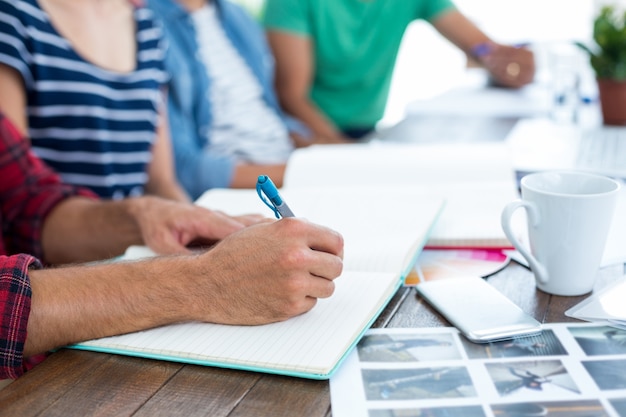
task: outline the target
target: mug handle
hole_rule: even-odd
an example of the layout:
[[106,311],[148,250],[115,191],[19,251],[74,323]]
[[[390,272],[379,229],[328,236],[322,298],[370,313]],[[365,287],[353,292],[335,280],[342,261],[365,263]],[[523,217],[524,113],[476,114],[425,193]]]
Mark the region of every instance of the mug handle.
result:
[[540,222],[540,214],[536,205],[531,202],[518,199],[507,204],[504,209],[501,216],[501,225],[506,236],[513,245],[528,262],[531,269],[540,283],[546,284],[548,280],[547,271],[522,243],[519,240],[511,228],[511,219],[513,214],[517,209],[522,208],[526,210],[529,226],[534,228],[538,226]]

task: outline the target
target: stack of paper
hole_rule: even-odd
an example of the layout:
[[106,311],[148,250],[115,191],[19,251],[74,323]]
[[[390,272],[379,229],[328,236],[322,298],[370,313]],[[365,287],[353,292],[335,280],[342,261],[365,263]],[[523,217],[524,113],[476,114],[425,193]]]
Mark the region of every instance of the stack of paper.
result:
[[596,294],[593,294],[583,301],[565,312],[567,316],[587,321],[601,323],[624,329],[626,329],[626,304],[623,303],[626,298],[626,276],[616,283],[609,286]]
[[[418,145],[377,143],[324,146],[314,146],[296,150],[289,159],[283,189],[285,193],[317,187],[341,187],[345,189],[360,187],[372,188],[371,201],[379,200],[375,190],[388,187],[398,187],[407,191],[418,190],[445,199],[446,206],[426,245],[429,249],[512,248],[500,225],[500,214],[505,205],[518,196],[516,180],[509,148],[506,144],[502,143],[442,144]],[[388,215],[393,215],[395,208],[389,205]]]

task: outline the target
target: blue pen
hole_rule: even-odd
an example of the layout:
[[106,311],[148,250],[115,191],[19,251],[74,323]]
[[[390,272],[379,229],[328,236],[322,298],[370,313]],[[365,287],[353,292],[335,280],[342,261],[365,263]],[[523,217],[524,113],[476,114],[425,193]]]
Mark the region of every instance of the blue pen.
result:
[[[270,178],[265,175],[260,175],[258,178],[256,187],[258,195],[261,199],[275,214],[276,218],[285,217],[296,217],[286,203],[279,194],[278,190]],[[263,194],[267,197],[267,201],[263,195]]]

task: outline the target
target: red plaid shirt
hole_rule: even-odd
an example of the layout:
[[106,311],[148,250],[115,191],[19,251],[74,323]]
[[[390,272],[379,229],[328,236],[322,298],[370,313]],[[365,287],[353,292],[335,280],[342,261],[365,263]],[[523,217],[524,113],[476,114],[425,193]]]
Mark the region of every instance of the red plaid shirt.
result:
[[41,264],[37,258],[43,258],[41,243],[41,231],[45,218],[57,204],[70,196],[77,195],[95,197],[94,193],[63,184],[58,176],[31,152],[28,141],[22,137],[0,112],[0,224],[1,228],[0,241],[0,310],[2,317],[0,324],[0,379],[17,378],[25,371],[23,351],[30,308],[31,291],[28,273],[29,268],[40,268]]

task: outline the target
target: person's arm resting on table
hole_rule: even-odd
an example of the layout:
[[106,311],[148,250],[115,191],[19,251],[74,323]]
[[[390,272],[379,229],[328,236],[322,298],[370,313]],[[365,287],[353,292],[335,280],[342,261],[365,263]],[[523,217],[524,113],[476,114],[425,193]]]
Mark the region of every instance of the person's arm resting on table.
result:
[[533,52],[526,48],[499,44],[492,40],[456,9],[450,9],[439,16],[432,22],[434,27],[445,37],[468,55],[473,57],[487,69],[497,83],[506,87],[519,88],[532,82],[535,74],[535,64]]
[[122,254],[126,248],[132,245],[146,244],[157,253],[164,254],[187,253],[191,251],[185,247],[191,243],[213,243],[242,228],[257,221],[261,216],[243,216],[234,218],[225,214],[189,204],[181,204],[156,197],[131,198],[120,201],[97,201],[76,197],[60,202],[51,212],[45,222],[42,233],[42,241],[44,260],[49,263],[58,264],[74,262],[82,262],[110,258]]
[[32,302],[24,351],[26,357],[74,342],[134,331],[171,323],[190,321],[253,325],[285,320],[310,310],[319,298],[329,297],[334,291],[333,279],[341,273],[343,241],[338,234],[298,219],[285,219],[275,222],[258,224],[244,229],[228,237],[204,254],[157,258],[145,261],[39,270],[31,270]]
[[152,148],[152,159],[148,167],[148,175],[149,179],[146,185],[146,191],[150,194],[183,202],[191,202],[190,198],[179,183],[176,174],[174,164],[174,157],[167,117],[167,111],[163,108],[160,113],[160,122],[157,128],[157,133],[156,140]]
[[[259,324],[282,320],[307,311],[314,306],[317,298],[330,296],[334,289],[333,281],[342,271],[343,239],[336,232],[296,219],[260,222],[257,216],[231,217],[195,206],[152,197],[146,197],[114,202],[95,201],[92,193],[62,184],[57,176],[29,151],[28,144],[0,113],[0,200],[0,308],[2,315],[0,326],[0,379],[19,377],[24,371],[24,357],[75,342],[188,320],[195,320],[231,324]],[[146,243],[158,252],[186,252],[185,244],[201,239],[212,242],[226,238],[202,255],[191,254],[158,258],[147,261],[108,263],[41,269],[42,265],[31,253],[56,263],[98,259],[120,252],[129,244]]]
[[312,40],[306,36],[288,32],[269,29],[268,34],[268,39],[276,60],[276,90],[282,107],[289,113],[304,123],[313,133],[313,140],[319,143],[346,143],[350,141],[340,131],[309,98],[312,83],[313,71],[313,55]]

